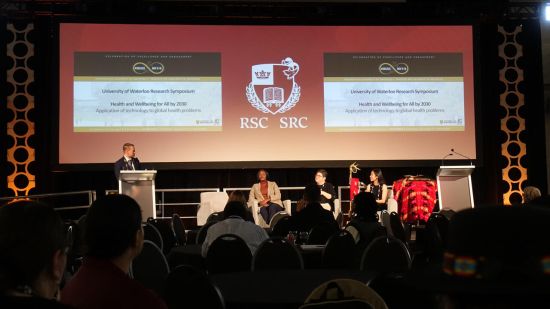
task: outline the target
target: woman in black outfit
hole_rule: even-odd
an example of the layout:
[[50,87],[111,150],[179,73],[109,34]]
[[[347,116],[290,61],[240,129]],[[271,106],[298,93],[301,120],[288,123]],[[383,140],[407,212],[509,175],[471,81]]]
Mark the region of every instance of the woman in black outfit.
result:
[[387,208],[388,189],[386,184],[382,173],[380,169],[376,168],[371,170],[370,177],[370,182],[367,186],[365,191],[373,194],[375,198],[378,205],[378,209],[379,211],[388,209]]

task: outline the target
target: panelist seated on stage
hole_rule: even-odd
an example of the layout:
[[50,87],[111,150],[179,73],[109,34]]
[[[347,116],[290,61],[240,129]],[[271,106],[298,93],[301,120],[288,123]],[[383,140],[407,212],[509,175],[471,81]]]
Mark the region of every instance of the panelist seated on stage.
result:
[[122,148],[123,152],[123,156],[115,162],[114,169],[116,178],[119,179],[121,170],[141,170],[143,169],[139,160],[135,155],[135,146],[130,143],[125,143]]
[[260,208],[260,213],[265,222],[268,224],[273,216],[278,212],[284,210],[282,201],[281,200],[281,193],[276,182],[268,181],[268,174],[266,170],[260,169],[257,174],[258,182],[251,187],[248,204],[251,205],[255,200]]
[[206,237],[202,245],[202,249],[201,253],[203,257],[206,257],[210,246],[217,238],[225,234],[233,234],[238,236],[244,240],[253,255],[261,243],[268,238],[268,234],[264,229],[253,223],[245,220],[247,215],[246,206],[244,203],[237,201],[229,201],[226,205],[223,212],[224,216],[224,220],[216,223],[208,228]]
[[370,178],[370,183],[366,187],[365,191],[373,194],[375,198],[378,205],[378,209],[379,211],[388,209],[387,208],[388,192],[388,188],[385,182],[385,180],[381,170],[377,168],[371,170],[369,178]]
[[326,182],[326,178],[328,174],[326,170],[322,169],[318,169],[315,175],[315,181],[320,190],[320,203],[324,209],[334,212],[334,202],[336,194],[334,187],[331,183]]
[[302,231],[309,232],[314,227],[322,223],[327,222],[338,228],[338,224],[334,218],[333,214],[328,210],[324,209],[319,202],[321,196],[319,187],[315,184],[306,186],[302,200],[299,201],[296,211],[290,218],[291,226],[291,230]]

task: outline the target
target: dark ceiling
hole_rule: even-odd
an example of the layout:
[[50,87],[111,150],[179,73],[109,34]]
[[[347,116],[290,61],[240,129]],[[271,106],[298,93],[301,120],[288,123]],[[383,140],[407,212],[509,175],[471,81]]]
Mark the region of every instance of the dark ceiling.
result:
[[327,23],[367,23],[371,24],[404,23],[465,23],[512,19],[536,19],[539,15],[541,3],[537,1],[502,1],[492,0],[470,1],[441,1],[417,0],[401,1],[397,0],[379,1],[360,0],[340,1],[335,0],[315,1],[254,1],[234,0],[230,1],[136,0],[122,0],[108,1],[104,0],[14,1],[7,0],[0,3],[0,14],[9,19],[25,19],[44,16],[111,20],[117,18],[142,22],[166,22],[170,23],[195,22],[218,23],[247,22],[320,24]]

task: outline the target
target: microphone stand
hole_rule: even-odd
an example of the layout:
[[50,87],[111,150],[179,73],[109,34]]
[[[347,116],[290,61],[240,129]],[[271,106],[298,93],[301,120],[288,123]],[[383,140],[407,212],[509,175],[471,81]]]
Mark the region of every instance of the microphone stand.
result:
[[460,156],[468,160],[469,160],[470,164],[470,166],[473,166],[472,159],[469,157],[455,151],[453,150],[455,149],[451,149],[451,152]]
[[446,155],[442,158],[441,162],[441,166],[444,166],[444,162],[448,157],[453,155],[454,154],[450,153]]

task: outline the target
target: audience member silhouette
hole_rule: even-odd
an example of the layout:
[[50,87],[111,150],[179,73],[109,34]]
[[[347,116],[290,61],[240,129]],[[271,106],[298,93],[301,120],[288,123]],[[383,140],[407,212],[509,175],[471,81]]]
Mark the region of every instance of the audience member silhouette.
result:
[[[247,205],[247,200],[245,195],[242,191],[238,190],[234,191],[232,191],[229,195],[228,202],[231,201],[236,201],[240,202],[245,205]],[[251,208],[249,204],[247,208],[246,206],[247,213],[246,214],[246,218],[245,218],[247,221],[254,222],[254,220]]]
[[65,269],[67,258],[67,248],[63,228],[63,224],[57,213],[50,206],[32,201],[16,201],[0,207],[0,308],[71,308],[57,302],[59,288]]
[[542,207],[550,209],[550,195],[542,195],[530,201],[527,205],[539,206]]
[[416,289],[415,294],[425,294],[425,288],[438,296],[436,306],[440,308],[535,308],[550,301],[550,282],[548,256],[550,256],[550,228],[547,224],[550,220],[550,210],[539,207],[499,206],[491,207],[478,207],[458,212],[449,223],[448,240],[443,262],[438,268],[428,268],[410,276],[415,279],[410,282]]
[[233,234],[238,236],[244,240],[250,249],[252,254],[253,255],[261,243],[268,238],[268,234],[264,229],[253,223],[245,220],[247,211],[246,212],[245,204],[239,201],[229,201],[224,208],[224,220],[216,223],[209,228],[207,232],[206,238],[202,245],[202,256],[206,257],[210,245],[220,236],[227,234]]
[[541,191],[536,187],[532,186],[528,186],[523,189],[523,202],[524,204],[528,204],[540,197],[541,197]]
[[355,196],[352,205],[352,218],[346,228],[354,238],[360,252],[362,253],[363,251],[374,238],[381,236],[385,236],[384,229],[379,223],[377,214],[378,206],[375,198],[373,194],[369,192],[362,192]]
[[166,308],[165,303],[155,294],[128,276],[129,269],[133,259],[139,255],[143,247],[144,233],[142,227],[141,209],[135,200],[125,195],[108,195],[95,201],[88,210],[85,225],[84,236],[87,252],[83,264],[73,278],[62,291],[61,301],[78,309],[99,308],[127,308],[138,309]]
[[309,232],[312,228],[321,223],[326,222],[332,224],[338,229],[338,224],[334,218],[332,212],[323,208],[319,202],[320,200],[320,188],[315,184],[310,185],[306,186],[303,197],[298,206],[296,212],[292,215],[290,220],[291,230]]

